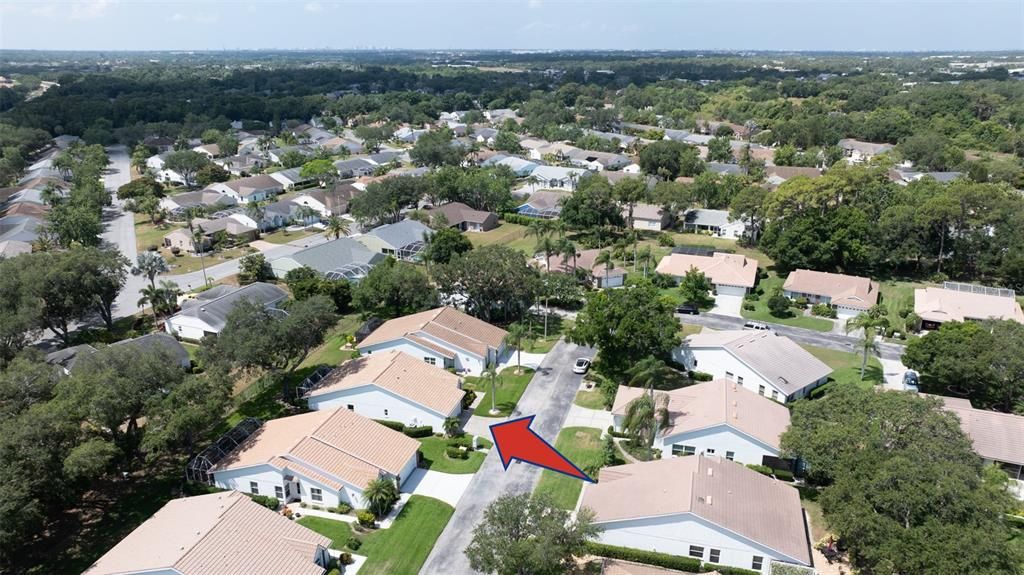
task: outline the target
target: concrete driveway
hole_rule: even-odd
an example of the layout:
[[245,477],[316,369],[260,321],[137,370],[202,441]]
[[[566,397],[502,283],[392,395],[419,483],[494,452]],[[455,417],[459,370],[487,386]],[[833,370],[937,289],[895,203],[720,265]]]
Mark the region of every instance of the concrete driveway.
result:
[[605,431],[609,426],[613,424],[613,417],[610,411],[590,409],[573,404],[570,409],[563,427],[587,427],[599,429]]
[[403,486],[401,492],[416,495],[422,495],[438,499],[455,507],[473,479],[474,474],[451,474],[417,468]]
[[741,317],[741,311],[744,297],[736,295],[729,295],[719,294],[715,296],[715,305],[712,312],[721,315],[733,317]]
[[894,358],[878,357],[883,369],[884,379],[884,386],[886,389],[903,390],[903,376],[908,369],[899,358]]
[[[500,496],[533,491],[542,469],[528,464],[512,462],[507,471],[503,469],[497,450],[492,449],[459,502],[455,512],[420,571],[424,575],[446,574],[459,575],[474,573],[463,551],[471,541],[473,528],[481,522],[485,508]],[[553,442],[563,425],[583,376],[572,374],[571,363],[576,357],[593,357],[595,351],[560,340],[547,355],[519,402],[514,417],[536,414],[532,429],[549,442]],[[495,423],[502,420],[495,417]]]

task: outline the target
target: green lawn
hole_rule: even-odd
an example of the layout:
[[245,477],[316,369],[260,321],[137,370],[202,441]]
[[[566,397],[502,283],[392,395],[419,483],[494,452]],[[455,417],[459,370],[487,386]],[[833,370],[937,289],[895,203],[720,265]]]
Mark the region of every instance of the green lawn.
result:
[[309,354],[299,367],[322,365],[336,366],[353,357],[356,352],[352,350],[345,350],[341,349],[347,341],[347,337],[355,332],[362,323],[358,314],[353,313],[342,316],[328,334],[325,343]]
[[150,245],[161,246],[163,242],[163,237],[182,226],[166,223],[158,226],[151,223],[147,216],[142,216],[136,215],[135,232],[138,252],[146,251]]
[[939,285],[926,283],[898,280],[886,280],[880,282],[880,292],[881,296],[880,303],[885,306],[888,312],[887,317],[892,327],[897,330],[904,324],[904,320],[898,316],[899,310],[903,308],[913,309],[914,303],[914,290],[926,287]]
[[352,534],[351,528],[347,522],[319,517],[309,516],[305,516],[296,520],[297,523],[314,531],[332,540],[331,548],[339,550],[343,550],[348,540]]
[[604,408],[604,394],[595,388],[593,391],[580,391],[578,392],[574,401],[575,404],[588,409],[603,410]]
[[284,244],[305,238],[314,235],[316,231],[293,231],[289,232],[283,228],[269,234],[263,234],[260,239],[275,244]]
[[368,557],[367,561],[360,569],[360,575],[416,575],[419,571],[454,511],[452,507],[441,501],[424,496],[414,495],[408,501],[390,528],[376,531],[364,536],[362,545],[357,553]]
[[573,320],[552,315],[547,318],[547,334],[545,338],[544,321],[543,315],[531,314],[526,323],[531,333],[535,339],[522,351],[532,353],[548,353],[561,337],[571,330],[574,325]]
[[474,413],[478,416],[489,417],[505,417],[511,414],[533,376],[534,370],[524,367],[521,375],[514,374],[516,368],[512,366],[499,373],[496,382],[496,392],[495,403],[499,413],[493,416],[489,413],[492,403],[489,383],[481,377],[467,376],[464,380],[471,387],[479,392],[483,390],[484,394]]
[[475,246],[480,246],[498,244],[522,251],[532,257],[537,242],[535,237],[526,238],[527,227],[520,224],[504,223],[498,227],[487,232],[467,233],[466,235]]
[[468,474],[475,473],[482,465],[485,455],[479,451],[470,451],[468,460],[450,459],[445,454],[448,440],[439,437],[420,438],[422,458],[421,467],[439,472],[457,474]]
[[[581,469],[596,469],[603,465],[603,445],[601,440],[602,430],[584,427],[568,427],[561,430],[555,441],[555,447],[566,457]],[[556,505],[564,509],[574,509],[582,487],[582,480],[549,470],[544,470],[533,493],[545,493],[551,496]]]
[[825,332],[830,331],[833,327],[833,322],[820,318],[801,315],[801,310],[793,308],[791,317],[781,318],[772,315],[768,309],[767,302],[775,288],[781,288],[784,279],[771,275],[760,281],[759,287],[763,289],[763,294],[758,301],[752,302],[755,306],[755,311],[742,310],[741,315],[745,318],[770,323],[774,323]]
[[702,330],[704,326],[693,324],[680,323],[680,329],[677,333],[680,338],[684,338],[690,335],[699,334]]
[[818,501],[820,493],[817,489],[810,487],[797,487],[799,492],[802,505],[807,512],[809,518],[812,540],[812,542],[817,542],[824,538],[829,532],[828,528],[821,505]]
[[881,364],[877,358],[872,355],[869,359],[863,381],[859,378],[862,355],[812,346],[802,346],[821,361],[832,367],[834,371],[830,378],[837,385],[854,385],[868,389],[876,385],[881,385],[884,381],[884,374]]

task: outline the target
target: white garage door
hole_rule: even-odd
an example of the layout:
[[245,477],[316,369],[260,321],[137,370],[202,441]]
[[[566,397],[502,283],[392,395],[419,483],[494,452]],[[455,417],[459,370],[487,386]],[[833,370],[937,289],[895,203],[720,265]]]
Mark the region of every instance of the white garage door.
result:
[[716,285],[716,290],[719,295],[730,295],[743,297],[746,293],[746,289],[742,287],[738,286]]
[[857,316],[861,311],[850,308],[839,306],[836,307],[837,317],[840,319],[848,319]]

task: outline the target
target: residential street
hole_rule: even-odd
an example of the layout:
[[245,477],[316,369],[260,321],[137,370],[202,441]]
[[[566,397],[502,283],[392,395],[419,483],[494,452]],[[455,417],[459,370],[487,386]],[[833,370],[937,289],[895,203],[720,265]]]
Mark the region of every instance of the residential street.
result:
[[[131,265],[135,264],[137,253],[133,214],[123,210],[123,202],[116,198],[116,189],[130,181],[130,158],[125,146],[118,145],[106,148],[111,163],[103,179],[105,187],[112,195],[113,206],[105,210],[104,216],[107,220],[107,228],[101,237],[107,244],[116,246],[129,261]],[[125,317],[137,313],[140,309],[137,304],[139,292],[147,283],[146,279],[129,274],[124,287],[115,302],[113,313],[115,318]]]
[[[540,476],[541,469],[528,464],[513,462],[507,471],[503,471],[497,449],[492,449],[462,497],[455,512],[420,571],[422,575],[445,574],[474,574],[463,551],[470,543],[473,529],[482,519],[484,509],[499,496],[532,491]],[[572,373],[572,364],[577,357],[593,357],[595,350],[568,343],[562,340],[549,352],[519,402],[518,407],[512,418],[535,414],[533,429],[546,440],[553,443],[565,420],[581,381],[581,376]]]

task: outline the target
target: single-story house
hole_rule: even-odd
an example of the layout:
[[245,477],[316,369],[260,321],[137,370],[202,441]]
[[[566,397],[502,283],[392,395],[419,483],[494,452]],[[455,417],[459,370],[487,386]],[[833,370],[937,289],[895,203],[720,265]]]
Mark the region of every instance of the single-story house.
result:
[[563,142],[545,142],[543,145],[529,149],[529,157],[534,160],[542,160],[546,157],[553,157],[559,160],[563,160],[568,158],[570,154],[580,149]]
[[247,154],[240,154],[223,158],[216,159],[213,161],[235,176],[240,176],[244,173],[249,173],[260,170],[266,165],[266,159],[256,154],[249,153]]
[[545,189],[555,189],[575,191],[579,179],[589,172],[587,170],[576,168],[570,168],[554,166],[537,166],[530,174],[531,184],[531,191]]
[[516,120],[516,111],[511,109],[495,109],[491,110],[484,110],[484,116],[494,125],[499,125],[499,126],[509,119]]
[[944,404],[944,409],[955,414],[958,418],[963,432],[971,439],[975,452],[987,463],[993,463],[1002,469],[1019,485],[1018,490],[1024,496],[1024,434],[1024,416],[973,408],[968,398],[938,397]]
[[616,144],[621,148],[625,149],[634,144],[638,139],[637,137],[624,134],[600,131],[590,129],[586,129],[582,131],[587,135],[591,135]]
[[1024,324],[1024,313],[1010,291],[1004,290],[1004,295],[995,295],[1000,292],[990,293],[982,286],[975,286],[978,291],[964,291],[953,289],[930,287],[914,290],[914,312],[921,320],[921,328],[927,330],[937,329],[940,324],[950,321],[984,320],[988,319],[1011,320]]
[[809,167],[783,166],[768,166],[765,168],[766,174],[765,181],[771,186],[776,187],[786,181],[795,177],[802,176],[814,179],[822,176],[822,172],[819,168]]
[[297,204],[311,207],[324,217],[348,213],[350,201],[363,191],[349,182],[335,184],[328,188],[319,188],[304,190],[292,200]]
[[339,160],[333,163],[341,178],[351,178],[372,175],[377,168],[377,164],[363,157]]
[[331,540],[257,503],[242,493],[235,491],[226,491],[171,500],[84,571],[83,575],[198,575],[238,573],[255,574],[287,573],[291,575],[323,575],[330,563]]
[[289,255],[279,257],[271,260],[270,264],[276,278],[283,279],[288,271],[305,266],[311,268],[329,279],[345,279],[356,282],[366,277],[371,268],[386,258],[383,254],[371,251],[361,243],[349,237],[343,237],[309,247]]
[[576,149],[568,154],[569,159],[571,164],[591,171],[614,170],[622,168],[632,163],[631,159],[625,155],[605,152]]
[[472,135],[476,142],[489,146],[493,146],[496,137],[498,133],[498,130],[490,127],[474,128]]
[[449,226],[463,231],[482,232],[491,230],[498,226],[498,215],[492,212],[477,210],[461,202],[452,202],[432,208],[429,213],[432,219],[442,215]]
[[705,169],[709,172],[721,175],[744,175],[745,171],[743,167],[737,164],[714,162],[706,162]]
[[32,244],[28,242],[15,240],[0,240],[0,257],[7,258],[12,258],[24,254],[32,252]]
[[364,148],[362,143],[348,138],[338,137],[334,137],[318,143],[319,147],[330,151],[336,153],[343,148],[347,150],[349,154],[356,154],[364,152]]
[[591,509],[595,514],[593,523],[602,529],[597,541],[605,544],[696,558],[707,563],[747,569],[766,574],[770,573],[773,561],[811,567],[811,542],[798,491],[792,486],[720,457],[704,455],[695,455],[604,468],[600,470],[598,483],[585,483],[579,507]]
[[218,190],[231,197],[241,204],[264,201],[281,194],[284,190],[284,186],[269,175],[262,174],[221,183],[212,184],[207,188]]
[[657,272],[681,279],[692,269],[696,268],[710,280],[718,294],[743,296],[756,284],[758,262],[743,255],[716,252],[709,256],[674,253],[667,255],[660,260],[656,268]]
[[[643,203],[638,203],[633,206],[633,215],[632,228],[640,230],[646,230],[661,231],[669,226],[671,222],[671,213],[658,205]],[[624,219],[628,219],[629,212],[628,207],[623,209],[622,214]]]
[[540,190],[533,193],[528,197],[527,201],[516,208],[516,212],[522,215],[541,218],[551,219],[559,217],[562,207],[562,200],[570,195],[568,192],[552,190]]
[[746,223],[741,219],[733,219],[727,210],[699,209],[690,209],[684,214],[683,221],[684,230],[696,232],[709,232],[715,236],[730,239],[739,239],[746,230]]
[[40,218],[24,215],[9,215],[0,217],[0,241],[5,241],[22,242],[30,244],[38,238],[40,230],[43,226],[43,222]]
[[223,285],[200,293],[193,299],[183,301],[181,311],[165,320],[165,331],[182,339],[198,341],[207,335],[219,333],[225,326],[228,315],[237,303],[243,300],[249,300],[263,305],[269,308],[274,308],[287,298],[287,293],[278,286],[261,282],[254,283],[239,287]]
[[[790,411],[783,405],[759,395],[734,381],[717,379],[666,392],[654,392],[668,397],[669,422],[660,429],[653,446],[662,452],[662,458],[698,454],[717,455],[746,464],[773,464],[781,454],[780,437],[790,425]],[[611,412],[616,430],[621,431],[629,404],[648,390],[638,387],[619,386]]]
[[282,159],[287,153],[295,152],[307,158],[314,156],[316,152],[312,147],[305,145],[296,145],[276,148],[267,151],[267,155],[272,162],[281,163]]
[[194,236],[188,229],[178,228],[164,236],[162,246],[169,248],[178,248],[185,252],[194,253],[198,251],[206,251],[212,247],[216,233],[223,232],[230,239],[236,243],[242,243],[254,240],[258,235],[258,228],[239,220],[234,215],[216,219],[193,219],[193,226],[196,231],[201,231],[204,239],[201,246],[196,246]]
[[407,219],[391,224],[386,224],[378,227],[365,234],[358,236],[357,240],[373,252],[392,256],[397,259],[409,261],[418,260],[428,238],[434,231],[419,221]]
[[[171,335],[161,332],[156,332],[110,344],[110,347],[120,346],[137,350],[160,350],[166,355],[168,359],[184,369],[191,368],[191,359],[188,352],[182,344]],[[79,363],[79,361],[97,352],[96,348],[88,344],[81,344],[49,353],[45,357],[46,362],[59,367],[64,375],[70,374]]]
[[964,175],[962,172],[953,171],[939,172],[941,171],[921,172],[902,170],[891,170],[889,173],[890,180],[902,186],[906,186],[915,181],[918,181],[924,178],[931,178],[940,183],[949,183]]
[[531,175],[539,166],[535,163],[519,157],[500,154],[495,154],[480,164],[485,167],[496,166],[506,166],[518,177],[526,177]]
[[251,494],[275,497],[286,502],[296,501],[330,508],[344,502],[355,508],[365,508],[367,503],[362,494],[368,483],[381,478],[393,480],[399,487],[410,477],[417,467],[420,443],[416,440],[347,409],[341,408],[306,413],[267,421],[210,470],[215,486]]
[[407,143],[415,143],[421,137],[430,131],[426,129],[417,129],[406,126],[401,127],[393,133],[393,137],[400,142]]
[[594,263],[602,250],[594,247],[594,249],[585,249],[577,252],[575,258],[565,258],[561,256],[553,256],[556,268],[566,273],[574,274],[577,269],[588,271],[591,285],[598,289],[620,287],[624,284],[627,273],[625,269],[615,266],[609,269],[603,264]]
[[408,426],[430,426],[437,432],[443,431],[445,418],[460,416],[463,395],[461,378],[439,367],[424,364],[424,360],[401,351],[391,349],[351,360],[337,367],[305,394],[310,410],[327,410],[345,408],[365,417],[400,422]]
[[150,136],[142,139],[142,144],[148,148],[155,149],[159,153],[173,150],[175,142],[174,138],[162,136]]
[[238,203],[234,197],[216,189],[207,188],[200,190],[187,192],[165,197],[160,200],[160,207],[176,214],[182,213],[190,208],[201,206],[207,208],[222,209],[234,206]]
[[185,179],[179,172],[165,168],[166,160],[174,151],[166,151],[148,158],[146,162],[146,167],[154,172],[158,181],[166,183],[185,184]]
[[285,190],[289,190],[299,185],[307,184],[316,181],[316,178],[310,177],[303,177],[301,174],[302,167],[296,167],[277,171],[270,174],[268,176],[281,184]]
[[505,350],[506,331],[451,307],[441,307],[434,309],[390,320],[384,323],[357,345],[357,349],[364,354],[378,353],[393,350],[399,350],[415,357],[420,357],[428,364],[446,368],[453,368],[460,372],[474,374],[482,373],[489,363],[497,364]]
[[387,164],[407,162],[411,160],[408,153],[406,150],[396,149],[385,149],[369,155],[365,158],[378,166]]
[[220,156],[220,149],[218,144],[214,143],[210,144],[205,144],[193,147],[192,150],[205,156],[209,159],[212,159]]
[[850,138],[847,138],[838,140],[838,145],[844,152],[850,163],[859,163],[868,161],[875,156],[890,151],[895,147],[890,144],[866,142]]
[[764,396],[780,402],[787,402],[802,398],[815,388],[826,383],[833,369],[787,337],[779,335],[772,331],[754,331],[732,330],[728,331],[705,332],[687,337],[680,346],[673,350],[673,359],[691,371],[698,371],[711,374],[713,378],[733,381]]
[[783,295],[791,299],[806,298],[810,304],[824,303],[833,307],[840,318],[848,319],[868,310],[878,302],[879,292],[879,284],[863,277],[801,269],[797,269],[790,273],[783,286]]

